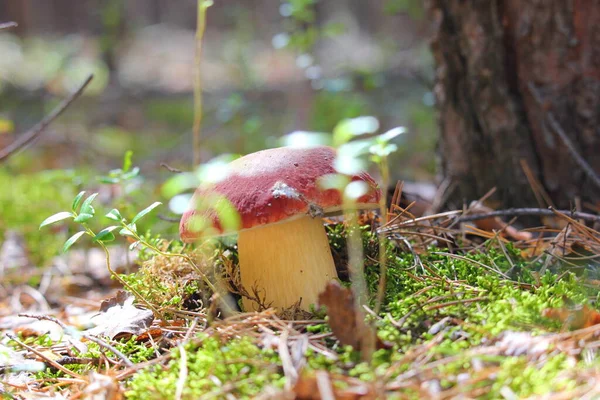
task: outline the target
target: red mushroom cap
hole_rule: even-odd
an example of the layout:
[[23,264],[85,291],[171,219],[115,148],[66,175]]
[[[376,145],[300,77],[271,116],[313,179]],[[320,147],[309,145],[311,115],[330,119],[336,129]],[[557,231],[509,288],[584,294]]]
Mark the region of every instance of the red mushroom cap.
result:
[[[283,147],[265,150],[250,154],[230,162],[227,177],[215,184],[198,187],[190,203],[190,208],[182,217],[180,225],[180,236],[184,242],[193,242],[200,234],[190,229],[190,222],[196,216],[208,219],[219,233],[224,233],[215,211],[219,206],[214,204],[210,207],[198,207],[200,200],[217,196],[217,203],[226,199],[237,211],[241,219],[241,229],[248,229],[261,225],[275,223],[300,214],[305,214],[320,210],[326,213],[340,209],[342,202],[342,194],[336,189],[322,189],[319,185],[319,178],[329,174],[337,174],[334,165],[336,151],[332,148],[324,146],[304,148]],[[365,181],[368,185],[369,191],[357,200],[362,205],[377,203],[381,195],[379,188],[370,175],[365,172],[351,177],[351,181]]]

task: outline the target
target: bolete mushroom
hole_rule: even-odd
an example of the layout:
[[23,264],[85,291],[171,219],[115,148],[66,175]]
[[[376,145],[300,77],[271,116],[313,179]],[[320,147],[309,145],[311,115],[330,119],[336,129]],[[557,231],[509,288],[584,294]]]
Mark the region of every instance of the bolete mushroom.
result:
[[[265,304],[282,309],[289,308],[301,300],[300,308],[308,310],[310,304],[317,303],[318,295],[330,280],[338,277],[321,216],[342,211],[343,196],[338,189],[322,189],[319,180],[325,176],[337,173],[334,167],[336,151],[330,147],[319,146],[308,148],[283,147],[265,150],[247,155],[231,162],[226,177],[213,185],[201,185],[194,194],[187,212],[183,215],[180,225],[180,236],[184,242],[193,242],[202,235],[193,226],[193,220],[199,218],[211,223],[218,233],[227,235],[215,211],[219,204],[198,208],[198,203],[207,198],[217,198],[216,202],[226,201],[237,210],[240,218],[238,245],[241,282],[246,291],[252,294],[255,288]],[[369,189],[355,203],[358,208],[373,208],[381,195],[376,182],[364,172],[348,178],[353,181],[364,181]],[[258,303],[244,297],[243,304],[246,311],[258,310]]]

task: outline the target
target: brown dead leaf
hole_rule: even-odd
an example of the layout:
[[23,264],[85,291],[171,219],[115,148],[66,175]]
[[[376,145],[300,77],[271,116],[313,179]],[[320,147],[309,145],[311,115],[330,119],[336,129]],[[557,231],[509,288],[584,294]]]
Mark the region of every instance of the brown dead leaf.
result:
[[364,316],[356,307],[353,293],[350,289],[342,287],[338,281],[330,281],[323,292],[319,294],[319,304],[326,307],[329,318],[329,326],[342,345],[350,345],[356,350],[363,350],[374,340],[377,349],[386,348],[390,348],[389,344],[382,341],[376,337],[374,330],[367,326],[364,320]]
[[119,400],[123,399],[123,395],[121,387],[117,379],[111,376],[105,375],[92,371],[89,376],[89,384],[83,389],[83,396],[84,400]]
[[569,308],[565,307],[561,308],[550,308],[543,310],[542,315],[547,318],[560,322],[564,325],[573,330],[581,329],[593,326],[600,323],[600,312],[586,305]]
[[37,330],[35,330],[25,326],[21,327],[14,328],[14,332],[20,336],[20,337],[25,339],[26,338],[37,337],[41,336],[46,333],[45,332],[41,332]]
[[544,253],[549,254],[558,260],[563,259],[568,259],[570,264],[585,266],[590,262],[589,257],[595,255],[597,251],[587,242],[585,238],[577,234],[577,232],[570,224],[561,230],[555,237],[550,240],[541,240],[536,243],[534,247],[522,250],[521,254],[526,258],[536,257]]
[[[376,399],[377,397],[372,387],[364,382],[350,382],[347,377],[335,377],[326,371],[318,371],[315,373],[302,374],[293,388],[294,399],[299,400],[328,400],[332,399],[341,400],[363,400]],[[337,387],[332,383],[334,378],[336,381],[343,380],[345,384],[343,389]]]
[[158,328],[155,327],[150,329],[136,337],[136,341],[139,342],[143,342],[147,341],[151,339],[156,339],[162,336],[163,332],[162,329]]
[[92,335],[103,335],[113,339],[119,335],[126,334],[139,335],[148,330],[154,319],[154,316],[151,310],[137,308],[133,303],[135,298],[122,291],[120,291],[116,296],[103,302],[100,308],[100,313],[91,318],[91,322],[95,324],[95,327],[85,332]]
[[338,281],[331,281],[326,287],[324,291],[319,294],[319,304],[326,307],[329,318],[329,324],[334,334],[338,339],[342,345],[349,345],[358,350],[361,348],[363,337],[368,331],[363,315],[359,315],[355,305],[354,297],[350,289],[342,287]]
[[116,295],[110,298],[106,299],[101,302],[100,308],[100,312],[105,312],[112,307],[118,305],[123,306],[127,300],[127,299],[131,297],[127,292],[123,290],[118,290]]
[[[526,241],[532,239],[532,233],[530,232],[520,231],[504,222],[498,217],[492,217],[474,221],[473,222],[478,229],[484,230],[489,232],[496,231],[496,232],[501,231],[503,236],[519,241]],[[488,213],[494,210],[477,202],[473,202],[469,209],[471,213],[475,215]]]

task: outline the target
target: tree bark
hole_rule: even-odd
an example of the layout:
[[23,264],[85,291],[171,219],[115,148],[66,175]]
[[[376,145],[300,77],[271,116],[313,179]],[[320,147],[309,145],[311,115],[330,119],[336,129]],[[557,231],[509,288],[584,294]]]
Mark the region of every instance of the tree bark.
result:
[[[436,24],[436,33],[432,45],[436,66],[436,82],[435,91],[439,112],[441,135],[439,148],[443,173],[455,185],[448,199],[455,204],[477,199],[495,186],[497,205],[505,207],[546,206],[551,204],[568,209],[576,199],[595,204],[599,199],[600,189],[593,176],[600,171],[600,137],[598,133],[600,114],[600,0],[430,0],[430,8]],[[542,190],[534,190],[523,168],[525,163]],[[573,146],[571,150],[557,132],[561,130]],[[587,163],[591,169],[586,173],[582,163]],[[549,196],[544,200],[543,191]]]

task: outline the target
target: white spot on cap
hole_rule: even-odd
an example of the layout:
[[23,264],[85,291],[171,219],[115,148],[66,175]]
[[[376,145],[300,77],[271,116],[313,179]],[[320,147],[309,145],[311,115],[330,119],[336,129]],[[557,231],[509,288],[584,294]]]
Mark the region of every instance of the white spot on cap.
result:
[[277,181],[271,189],[272,194],[274,198],[278,198],[283,197],[299,200],[301,200],[301,195],[298,191],[281,181]]

